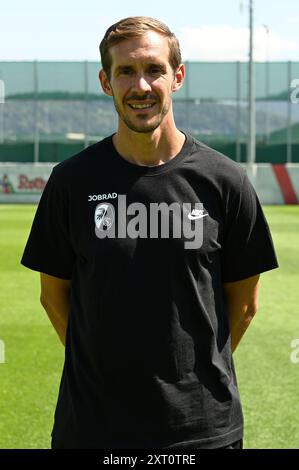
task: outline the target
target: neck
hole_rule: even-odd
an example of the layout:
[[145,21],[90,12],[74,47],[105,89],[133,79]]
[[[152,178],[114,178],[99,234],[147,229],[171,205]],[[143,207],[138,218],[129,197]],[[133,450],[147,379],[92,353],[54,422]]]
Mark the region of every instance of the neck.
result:
[[165,129],[160,126],[151,133],[138,133],[130,130],[120,121],[117,133],[113,137],[113,143],[117,151],[122,157],[131,162],[139,165],[154,166],[163,164],[179,153],[184,143],[185,139],[184,134],[177,129],[174,123]]

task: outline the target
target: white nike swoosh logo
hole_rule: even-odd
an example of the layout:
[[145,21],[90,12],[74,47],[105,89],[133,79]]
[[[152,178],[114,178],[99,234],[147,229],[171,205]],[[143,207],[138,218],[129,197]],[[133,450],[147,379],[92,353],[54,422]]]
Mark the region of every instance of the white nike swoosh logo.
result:
[[189,213],[188,216],[189,220],[193,220],[202,218],[206,216],[208,216],[208,214],[204,214],[193,216],[193,215]]

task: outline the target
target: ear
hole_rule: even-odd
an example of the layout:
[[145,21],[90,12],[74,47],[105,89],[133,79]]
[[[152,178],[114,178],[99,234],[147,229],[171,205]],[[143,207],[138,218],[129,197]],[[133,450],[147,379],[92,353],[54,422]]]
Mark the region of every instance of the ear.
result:
[[185,73],[185,68],[184,64],[180,64],[180,65],[175,73],[175,75],[172,90],[174,92],[178,91],[182,86],[184,81]]
[[106,74],[104,70],[102,68],[99,73],[99,79],[103,90],[105,94],[110,95],[108,96],[113,96],[112,89],[110,85],[110,83]]

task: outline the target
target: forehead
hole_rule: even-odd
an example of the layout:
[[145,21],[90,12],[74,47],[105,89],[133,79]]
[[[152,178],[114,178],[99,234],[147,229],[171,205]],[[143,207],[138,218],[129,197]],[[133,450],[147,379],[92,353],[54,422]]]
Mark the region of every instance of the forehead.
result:
[[112,66],[116,66],[122,63],[126,63],[127,61],[131,61],[151,59],[152,60],[157,59],[168,62],[169,56],[169,45],[167,37],[154,31],[149,31],[141,36],[124,40],[110,48],[110,52],[112,60]]

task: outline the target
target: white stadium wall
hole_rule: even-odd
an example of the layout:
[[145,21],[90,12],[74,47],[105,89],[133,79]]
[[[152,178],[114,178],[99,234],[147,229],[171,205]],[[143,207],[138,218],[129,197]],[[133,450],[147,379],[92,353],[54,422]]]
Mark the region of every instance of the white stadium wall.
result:
[[42,192],[48,179],[52,169],[55,164],[22,164],[4,163],[0,165],[0,203],[37,203],[39,200]]
[[[266,164],[257,164],[253,165],[245,165],[247,173],[256,190],[262,204],[298,204],[299,198],[299,164],[278,165]],[[0,166],[0,203],[37,203],[53,167],[56,164],[22,164],[2,163]]]
[[285,204],[284,199],[279,186],[278,182],[272,169],[272,164],[258,164],[260,165],[247,166],[245,165],[247,174],[257,193],[262,204]]
[[297,196],[297,200],[299,201],[299,164],[288,164],[287,166],[289,175],[291,180],[292,184]]

